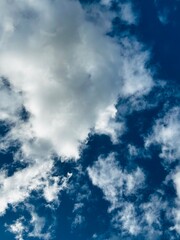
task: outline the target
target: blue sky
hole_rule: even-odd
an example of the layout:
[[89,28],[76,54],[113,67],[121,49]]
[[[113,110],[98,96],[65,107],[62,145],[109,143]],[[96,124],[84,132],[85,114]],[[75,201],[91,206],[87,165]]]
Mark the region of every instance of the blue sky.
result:
[[19,0],[11,1],[1,0],[0,8],[0,124],[0,239],[11,240],[134,240],[175,240],[180,238],[180,142],[179,71],[180,55],[179,50],[180,30],[180,2],[176,0],[97,0]]

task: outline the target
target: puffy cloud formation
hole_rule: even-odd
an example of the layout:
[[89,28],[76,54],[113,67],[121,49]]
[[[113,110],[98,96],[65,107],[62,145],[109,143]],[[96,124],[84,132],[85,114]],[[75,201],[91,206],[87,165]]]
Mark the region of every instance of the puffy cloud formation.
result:
[[[43,141],[47,141],[50,149],[60,156],[66,158],[79,158],[79,146],[85,141],[91,129],[95,127],[106,112],[116,104],[119,95],[133,94],[139,91],[142,94],[150,90],[153,84],[150,72],[146,69],[145,65],[149,57],[147,53],[142,52],[140,45],[134,40],[130,43],[128,39],[123,40],[123,48],[112,39],[106,35],[106,29],[87,19],[86,13],[82,8],[78,1],[51,1],[47,0],[38,2],[31,0],[26,1],[22,0],[16,0],[11,3],[8,1],[1,1],[1,23],[0,23],[2,39],[0,45],[1,50],[0,63],[0,71],[1,75],[7,78],[15,91],[21,93],[22,103],[30,114],[29,125],[26,125],[26,132],[33,132],[33,137]],[[117,138],[115,134],[117,128],[119,130],[120,126],[116,122],[111,129],[107,131],[106,124],[101,126],[100,131],[111,135],[113,139]],[[106,115],[106,122],[115,118],[115,114]]]

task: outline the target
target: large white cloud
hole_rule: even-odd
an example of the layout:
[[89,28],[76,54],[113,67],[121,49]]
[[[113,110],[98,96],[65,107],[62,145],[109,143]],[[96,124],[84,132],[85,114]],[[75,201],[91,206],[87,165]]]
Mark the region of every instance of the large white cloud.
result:
[[[16,0],[11,3],[8,1],[1,1],[1,19],[0,27],[2,36],[0,46],[1,51],[0,62],[0,74],[8,78],[14,89],[21,92],[23,97],[22,103],[30,113],[30,125],[27,125],[27,131],[32,131],[34,137],[44,141],[48,141],[53,151],[62,157],[67,158],[79,158],[79,146],[86,139],[91,128],[95,127],[106,111],[115,104],[119,95],[124,94],[133,94],[139,91],[143,93],[150,90],[153,82],[150,73],[146,69],[145,64],[149,56],[143,53],[140,46],[136,43],[130,44],[127,39],[123,41],[123,48],[109,37],[105,35],[106,30],[98,25],[87,20],[86,14],[80,5],[78,1],[32,1]],[[115,138],[117,138],[113,132],[119,129],[118,124],[112,124],[116,129],[107,131],[106,126],[101,126],[101,130]],[[109,120],[114,118],[114,115],[108,115]]]

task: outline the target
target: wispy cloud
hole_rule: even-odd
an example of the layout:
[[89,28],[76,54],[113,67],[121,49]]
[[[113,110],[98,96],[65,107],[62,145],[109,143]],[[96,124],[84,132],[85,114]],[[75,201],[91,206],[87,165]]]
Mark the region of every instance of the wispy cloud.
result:
[[180,120],[179,115],[180,117],[180,111],[179,107],[174,107],[166,113],[164,117],[156,120],[156,121],[151,134],[146,138],[146,142],[145,143],[146,147],[150,146],[152,144],[158,144],[161,146],[161,150],[160,157],[170,162],[172,161],[180,158]]
[[130,173],[125,170],[123,171],[119,165],[114,154],[112,153],[106,158],[100,157],[91,168],[88,168],[88,173],[91,180],[94,185],[98,187],[103,191],[105,199],[110,202],[109,212],[112,212],[114,216],[112,220],[114,226],[119,228],[120,224],[124,230],[129,232],[130,234],[135,235],[139,232],[140,229],[137,222],[136,218],[136,214],[134,208],[134,204],[124,200],[129,197],[137,194],[138,190],[144,187],[145,176],[141,169],[137,168],[137,169]]

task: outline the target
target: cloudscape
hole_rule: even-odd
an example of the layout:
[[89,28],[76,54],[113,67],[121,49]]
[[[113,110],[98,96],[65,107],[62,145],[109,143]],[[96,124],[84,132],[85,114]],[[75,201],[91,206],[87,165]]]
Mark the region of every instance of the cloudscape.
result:
[[180,127],[179,84],[180,74],[179,70],[180,60],[180,2],[176,0],[169,1],[155,0],[142,1],[138,0],[0,0],[0,170],[0,239],[11,240],[126,240],[178,240],[180,236]]

